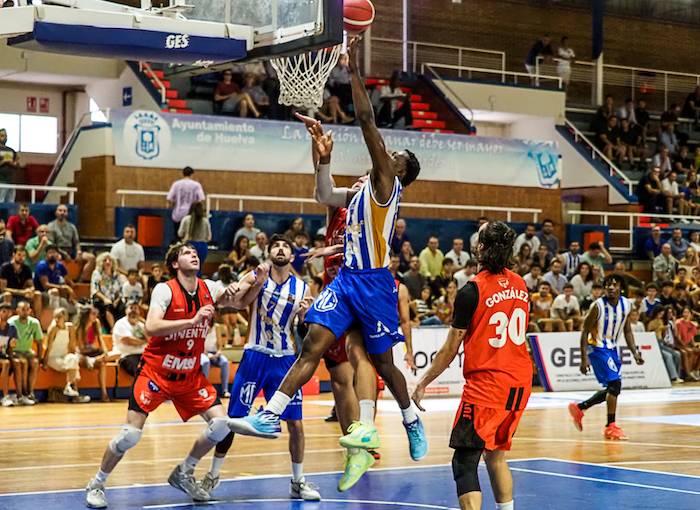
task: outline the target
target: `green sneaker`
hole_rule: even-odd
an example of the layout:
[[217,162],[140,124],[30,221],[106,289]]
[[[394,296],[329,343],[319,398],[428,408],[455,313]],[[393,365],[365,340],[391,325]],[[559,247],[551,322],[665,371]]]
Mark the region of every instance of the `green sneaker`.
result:
[[339,442],[341,446],[347,448],[376,449],[380,448],[380,439],[376,428],[374,425],[366,424],[356,421],[349,426],[347,435],[341,437]]
[[338,491],[341,492],[346,491],[355,485],[368,469],[374,464],[375,460],[372,455],[365,450],[360,449],[357,453],[347,455],[344,472],[338,483]]

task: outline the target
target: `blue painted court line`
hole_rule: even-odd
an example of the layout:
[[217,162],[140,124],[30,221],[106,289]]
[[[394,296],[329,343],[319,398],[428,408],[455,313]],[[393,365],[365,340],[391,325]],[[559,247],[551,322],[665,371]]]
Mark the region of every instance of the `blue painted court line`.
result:
[[[550,459],[529,459],[510,462],[514,477],[517,510],[578,510],[585,508],[596,510],[629,510],[650,509],[697,510],[700,506],[700,477],[687,476]],[[309,480],[319,485],[325,500],[317,503],[288,500],[289,476],[253,477],[223,481],[215,494],[220,499],[203,506],[217,510],[406,510],[417,509],[427,510],[450,509],[458,507],[450,466],[416,466],[410,468],[372,470],[348,493],[338,493],[335,488],[339,473],[324,473],[308,476]],[[111,510],[144,510],[200,508],[204,505],[193,505],[185,495],[165,484],[107,489]],[[83,490],[0,495],[0,508],[7,510],[38,508],[45,510],[73,510],[83,508]],[[482,464],[479,475],[484,493],[484,509],[495,508],[485,468]]]

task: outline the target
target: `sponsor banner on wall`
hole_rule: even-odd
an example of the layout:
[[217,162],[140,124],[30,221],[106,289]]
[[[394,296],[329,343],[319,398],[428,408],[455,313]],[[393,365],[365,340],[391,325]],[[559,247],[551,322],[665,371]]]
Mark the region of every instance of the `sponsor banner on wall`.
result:
[[[581,374],[579,367],[581,356],[579,331],[567,333],[542,333],[528,336],[542,384],[546,391],[564,391],[597,390],[601,388],[592,371],[586,375]],[[672,385],[666,371],[655,334],[651,333],[634,333],[636,344],[645,362],[642,366],[635,363],[631,353],[624,343],[619,346],[620,357],[623,365],[621,375],[624,388],[667,388]]]
[[[246,119],[218,116],[183,115],[138,110],[118,109],[111,112],[116,165],[123,166],[177,168],[188,166],[202,169],[219,170],[311,174],[310,138],[302,123]],[[549,188],[558,188],[560,181],[559,153],[555,142],[495,138],[396,130],[382,130],[387,148],[393,150],[409,149],[415,153],[422,165],[421,179],[429,180]],[[334,125],[329,127],[334,132],[333,173],[337,175],[361,176],[372,164],[359,127]]]

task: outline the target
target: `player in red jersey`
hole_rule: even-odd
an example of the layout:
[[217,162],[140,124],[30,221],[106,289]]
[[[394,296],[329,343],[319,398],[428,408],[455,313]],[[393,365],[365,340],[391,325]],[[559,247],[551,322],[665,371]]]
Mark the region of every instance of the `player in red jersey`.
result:
[[144,351],[132,389],[126,423],[110,443],[104,454],[100,468],[86,488],[86,505],[91,508],[106,508],[107,504],[104,487],[107,478],[126,452],[138,443],[148,415],[167,400],[171,400],[184,422],[198,414],[207,422],[207,427],[196,441],[184,462],[175,467],[168,480],[171,485],[187,493],[196,501],[208,501],[210,496],[196,484],[193,474],[196,464],[217,443],[226,437],[231,430],[229,418],[220,402],[216,391],[200,370],[200,359],[216,305],[232,306],[239,309],[245,308],[255,296],[255,292],[267,277],[268,266],[259,265],[254,283],[234,283],[223,289],[215,282],[197,278],[200,262],[195,247],[186,243],[178,243],[170,247],[166,256],[166,265],[175,278],[154,287],[145,327],[151,337]]
[[454,318],[446,342],[436,356],[431,366],[420,380],[413,395],[413,400],[419,408],[427,386],[446,369],[458,353],[460,345],[464,343],[464,358],[463,371],[465,383],[462,399],[456,415],[450,440],[450,447],[455,449],[452,464],[461,510],[481,509],[482,498],[477,469],[483,452],[498,509],[510,510],[514,509],[512,476],[506,462],[505,456],[531,393],[531,363],[525,342],[528,323],[529,297],[523,278],[507,269],[516,234],[504,223],[498,221],[485,224],[479,230],[477,251],[481,270],[474,279],[459,291],[454,308]]

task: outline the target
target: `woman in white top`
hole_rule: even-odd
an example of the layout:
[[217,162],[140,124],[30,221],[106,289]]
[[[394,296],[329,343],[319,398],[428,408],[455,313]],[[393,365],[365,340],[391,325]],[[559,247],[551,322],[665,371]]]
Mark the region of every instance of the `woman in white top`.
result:
[[575,273],[570,282],[573,287],[575,297],[578,299],[580,303],[585,299],[590,296],[594,280],[590,263],[582,262],[579,265]]
[[568,46],[568,36],[563,36],[558,50],[557,65],[557,72],[562,81],[563,87],[566,89],[569,83],[572,70],[571,69],[571,64],[576,56],[573,49]]
[[68,315],[66,309],[57,307],[54,311],[54,319],[48,329],[48,337],[47,346],[42,363],[43,366],[47,366],[56,371],[66,373],[66,385],[63,390],[63,394],[69,397],[78,397],[77,383],[80,379],[79,366],[80,356],[77,352],[77,346],[74,327],[71,323],[67,322]]
[[178,235],[183,242],[188,242],[196,249],[200,262],[200,270],[197,276],[201,276],[201,271],[208,254],[208,243],[212,237],[210,223],[205,210],[203,202],[196,202],[191,206],[189,214],[183,218],[178,230]]

